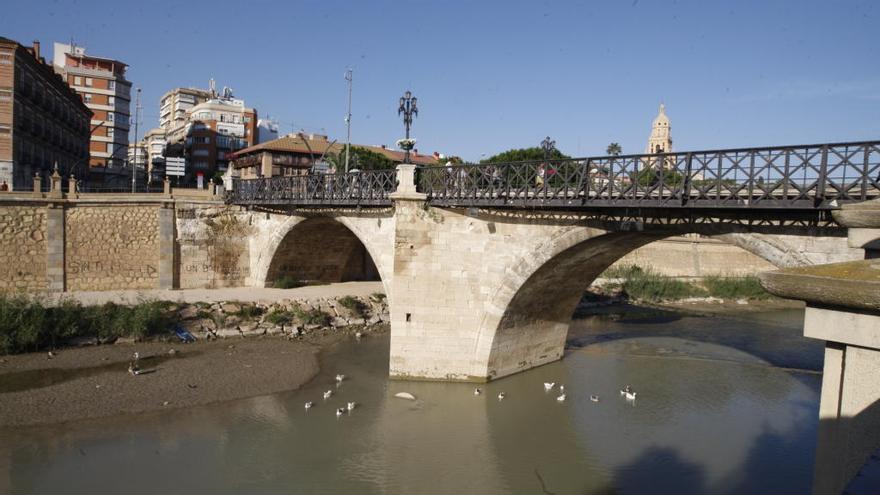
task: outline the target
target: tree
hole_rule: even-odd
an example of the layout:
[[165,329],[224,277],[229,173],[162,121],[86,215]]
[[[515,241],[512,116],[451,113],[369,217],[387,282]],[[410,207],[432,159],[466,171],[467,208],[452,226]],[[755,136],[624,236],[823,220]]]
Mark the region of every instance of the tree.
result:
[[[349,158],[349,170],[353,169],[364,170],[382,170],[393,169],[397,166],[392,160],[381,154],[362,147],[355,146],[351,146]],[[344,173],[345,169],[345,151],[344,148],[337,153],[328,153],[324,158],[335,167],[338,173]]]
[[664,186],[674,188],[682,185],[684,179],[683,175],[673,170],[665,170],[661,171],[654,167],[645,167],[636,174],[636,180],[639,185],[644,186],[653,186],[658,184],[662,179]]
[[[533,147],[521,149],[512,149],[492,156],[479,162],[485,164],[525,161],[533,161],[544,160],[544,150],[539,147]],[[554,148],[550,154],[550,160],[561,160],[570,158],[569,156],[562,153],[558,150]]]
[[622,153],[622,149],[620,145],[616,142],[612,142],[607,146],[606,151],[607,155],[612,156],[617,156],[621,154]]

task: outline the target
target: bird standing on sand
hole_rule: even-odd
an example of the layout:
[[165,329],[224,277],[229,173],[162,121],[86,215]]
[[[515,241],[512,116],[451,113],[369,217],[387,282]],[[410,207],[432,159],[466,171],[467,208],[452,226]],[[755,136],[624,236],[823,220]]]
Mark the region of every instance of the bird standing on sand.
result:
[[339,417],[343,415],[345,411],[343,408],[337,408],[336,412],[336,416]]
[[314,406],[312,405],[314,405],[312,401],[307,401],[304,406],[306,410],[308,410]]
[[333,393],[332,390],[327,390],[327,391],[323,393],[323,397],[325,400],[330,398],[331,397]]
[[346,378],[344,374],[337,374],[335,377],[335,379],[337,383],[341,383]]
[[498,400],[500,401],[504,399],[505,398],[505,394],[504,392],[500,392],[498,395]]
[[346,407],[348,411],[352,411],[356,406],[356,402],[347,402],[347,407]]
[[482,391],[480,388],[475,388],[474,391],[474,395],[477,396],[481,395]]

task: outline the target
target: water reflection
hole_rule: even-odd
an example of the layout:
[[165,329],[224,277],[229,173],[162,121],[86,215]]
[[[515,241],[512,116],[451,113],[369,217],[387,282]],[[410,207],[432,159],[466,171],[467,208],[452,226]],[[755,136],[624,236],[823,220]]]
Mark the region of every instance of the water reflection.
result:
[[[322,373],[304,390],[209,406],[48,427],[0,431],[0,489],[5,493],[338,493],[660,493],[802,493],[810,489],[820,376],[786,371],[770,366],[791,356],[757,356],[725,345],[754,326],[772,350],[802,344],[776,323],[711,319],[683,318],[651,324],[603,319],[577,322],[571,335],[585,346],[568,352],[564,360],[484,386],[485,394],[474,397],[472,384],[387,381],[388,338],[345,344],[326,353]],[[543,389],[543,382],[565,383],[568,401],[561,403]],[[329,401],[321,401],[321,391],[331,388],[337,371],[349,376]],[[634,404],[626,402],[617,391],[625,384],[632,384],[640,394]],[[334,409],[353,399],[361,406],[337,419]],[[692,340],[709,323],[719,339]],[[415,394],[416,402],[392,398],[399,390]],[[747,349],[755,345],[753,336],[739,336]],[[307,399],[317,403],[309,412],[302,407]],[[602,334],[616,337],[582,342]],[[504,402],[496,399],[499,390],[507,393]],[[589,401],[590,394],[600,395],[600,402]]]

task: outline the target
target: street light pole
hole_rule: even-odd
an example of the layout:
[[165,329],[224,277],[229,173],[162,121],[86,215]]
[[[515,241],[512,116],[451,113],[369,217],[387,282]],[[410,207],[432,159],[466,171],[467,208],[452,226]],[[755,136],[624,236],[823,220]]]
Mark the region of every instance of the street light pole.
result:
[[544,159],[545,161],[549,160],[550,156],[552,152],[555,148],[555,140],[551,140],[551,139],[548,135],[541,143],[541,147],[544,153]]
[[405,132],[406,144],[404,148],[405,152],[404,163],[406,164],[410,163],[410,151],[412,148],[412,144],[410,141],[410,130],[413,120],[413,116],[417,116],[418,112],[417,103],[417,98],[413,96],[410,91],[406,91],[403,97],[400,98],[399,103],[400,104],[398,112],[399,116],[402,114],[405,127]]
[[349,169],[349,165],[351,124],[351,118],[352,90],[353,70],[349,68],[345,74],[345,78],[348,83],[348,109],[346,119],[345,118],[347,129],[347,136],[345,156],[345,172],[347,173]]
[[139,112],[141,108],[140,100],[141,88],[137,88],[136,93],[135,119],[134,154],[134,158],[132,161],[132,179],[131,192],[136,193],[136,168],[137,164],[138,138],[138,130]]

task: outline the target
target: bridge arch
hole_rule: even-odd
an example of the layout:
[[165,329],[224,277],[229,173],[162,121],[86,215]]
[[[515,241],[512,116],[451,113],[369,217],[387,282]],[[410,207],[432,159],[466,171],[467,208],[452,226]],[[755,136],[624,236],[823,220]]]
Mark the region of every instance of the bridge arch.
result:
[[384,229],[393,232],[393,226],[382,226],[393,222],[387,218],[363,218],[337,215],[287,216],[272,215],[272,223],[253,249],[257,253],[252,257],[251,274],[251,285],[268,287],[281,277],[287,276],[299,280],[312,280],[330,283],[357,280],[382,280],[386,294],[390,294],[390,266],[386,246],[381,245]]
[[[507,375],[561,358],[572,314],[584,291],[595,278],[620,258],[640,247],[668,237],[694,232],[692,228],[657,231],[607,231],[590,228],[573,227],[544,241],[514,268],[508,270],[503,281],[489,298],[478,332],[474,358],[480,375],[493,379]],[[800,266],[812,264],[808,256],[778,237],[731,228],[728,232],[716,230],[700,232],[711,237],[739,247],[779,267]]]

